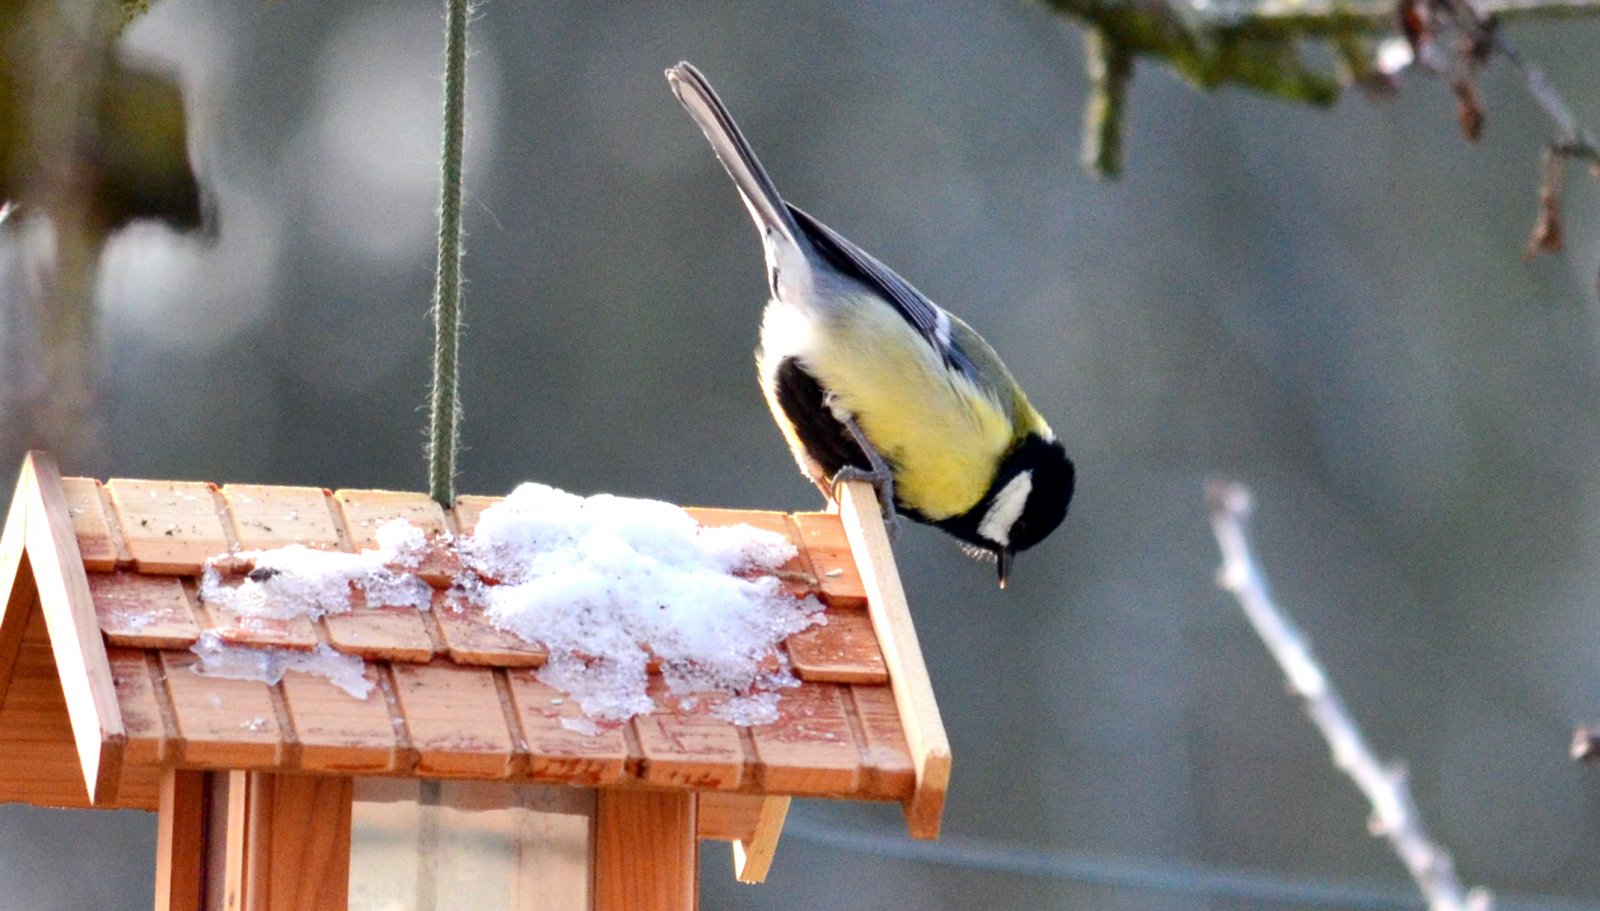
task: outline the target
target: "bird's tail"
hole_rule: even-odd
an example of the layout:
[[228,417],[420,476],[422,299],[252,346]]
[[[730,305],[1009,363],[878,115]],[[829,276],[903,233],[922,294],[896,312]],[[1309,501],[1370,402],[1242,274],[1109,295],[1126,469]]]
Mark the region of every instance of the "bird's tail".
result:
[[721,162],[734,181],[752,217],[763,232],[776,231],[791,243],[799,243],[800,231],[774,184],[730,114],[705,77],[689,62],[681,62],[666,71],[666,76],[676,96],[707,137]]

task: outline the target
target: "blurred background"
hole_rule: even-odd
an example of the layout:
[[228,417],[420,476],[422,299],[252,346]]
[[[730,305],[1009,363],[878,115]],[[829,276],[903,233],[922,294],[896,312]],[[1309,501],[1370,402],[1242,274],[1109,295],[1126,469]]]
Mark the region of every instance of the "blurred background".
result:
[[[469,71],[462,492],[502,494],[522,480],[702,505],[792,510],[819,508],[766,414],[751,361],[765,289],[759,244],[731,185],[661,77],[680,58],[699,64],[733,108],[783,191],[978,327],[1005,357],[1077,459],[1081,491],[1061,532],[1021,558],[1008,591],[936,531],[910,527],[895,547],[956,758],[943,841],[909,857],[898,809],[797,802],[767,885],[738,886],[720,844],[704,852],[705,909],[1247,909],[1419,907],[1396,859],[1366,832],[1367,811],[1231,601],[1212,583],[1219,560],[1200,491],[1209,476],[1235,477],[1256,492],[1258,551],[1281,603],[1304,626],[1379,753],[1405,759],[1426,824],[1455,854],[1464,879],[1508,896],[1503,907],[1600,908],[1600,772],[1567,760],[1573,724],[1600,719],[1600,342],[1594,293],[1600,250],[1596,184],[1575,167],[1564,193],[1568,251],[1522,265],[1548,127],[1503,63],[1485,76],[1486,134],[1476,146],[1461,139],[1448,85],[1416,73],[1387,101],[1352,93],[1324,112],[1233,91],[1202,95],[1158,67],[1141,66],[1130,91],[1126,177],[1108,185],[1085,176],[1077,152],[1085,86],[1079,30],[1021,1],[480,4]],[[161,0],[119,40],[120,60],[170,75],[183,90],[189,152],[214,229],[194,233],[143,221],[105,235],[80,373],[93,379],[69,428],[22,419],[41,395],[40,262],[71,244],[25,221],[0,245],[1,466],[53,433],[67,474],[423,490],[443,32],[438,2]],[[154,860],[154,816],[80,813],[0,806],[0,909],[147,908]],[[1585,125],[1600,125],[1600,21],[1509,27],[1526,56],[1543,64]]]

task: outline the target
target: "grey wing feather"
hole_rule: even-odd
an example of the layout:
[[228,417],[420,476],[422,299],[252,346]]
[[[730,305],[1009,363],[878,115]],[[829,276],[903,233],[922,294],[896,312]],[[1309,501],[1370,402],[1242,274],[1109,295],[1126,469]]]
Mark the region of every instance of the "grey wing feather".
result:
[[803,232],[813,245],[835,269],[860,281],[877,291],[942,357],[946,363],[975,381],[980,379],[970,359],[954,342],[951,336],[950,318],[913,286],[875,258],[803,210],[788,203],[788,209]]

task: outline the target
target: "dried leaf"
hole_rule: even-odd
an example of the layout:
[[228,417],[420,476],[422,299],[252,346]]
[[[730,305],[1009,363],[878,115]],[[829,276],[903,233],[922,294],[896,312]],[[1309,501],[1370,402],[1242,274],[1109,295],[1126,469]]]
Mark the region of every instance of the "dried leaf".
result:
[[1541,253],[1558,253],[1563,249],[1564,241],[1558,196],[1552,192],[1541,191],[1539,215],[1534,225],[1523,258],[1526,263]]
[[1481,137],[1485,115],[1481,99],[1474,83],[1467,78],[1460,78],[1451,83],[1458,102],[1457,114],[1459,123],[1464,136],[1468,141],[1475,142]]
[[1524,263],[1543,253],[1556,253],[1561,251],[1564,245],[1563,224],[1560,211],[1560,194],[1565,171],[1565,158],[1556,148],[1550,148],[1545,154],[1541,184],[1539,190],[1539,212],[1524,252]]
[[1410,45],[1414,57],[1419,58],[1423,56],[1424,47],[1431,38],[1428,20],[1422,8],[1423,4],[1422,0],[1399,0],[1397,14],[1405,38]]

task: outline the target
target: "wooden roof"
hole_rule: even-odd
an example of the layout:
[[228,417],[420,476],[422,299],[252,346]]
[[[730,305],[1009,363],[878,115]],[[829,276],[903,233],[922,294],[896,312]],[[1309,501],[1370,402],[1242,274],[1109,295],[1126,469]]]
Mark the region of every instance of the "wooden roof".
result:
[[[61,478],[48,458],[35,453],[26,460],[0,544],[0,778],[0,799],[50,805],[155,808],[161,771],[169,767],[517,780],[596,786],[675,788],[705,792],[902,801],[913,836],[936,837],[948,775],[948,747],[869,487],[850,488],[838,514],[689,510],[704,524],[748,523],[787,535],[801,551],[780,573],[795,594],[815,593],[824,603],[828,623],[791,636],[783,646],[802,685],[782,691],[777,723],[739,728],[707,713],[714,696],[689,709],[662,698],[653,712],[589,737],[561,726],[580,709],[534,676],[545,654],[487,623],[475,609],[444,606],[456,568],[443,550],[426,560],[421,573],[437,590],[432,611],[365,605],[315,621],[245,621],[196,596],[205,561],[236,551],[298,544],[349,551],[370,547],[376,528],[397,517],[434,532],[470,533],[491,497],[464,497],[448,512],[422,494],[195,482]],[[360,700],[320,677],[290,671],[278,685],[197,675],[190,647],[208,630],[233,643],[303,650],[322,645],[363,658],[374,692]]]

